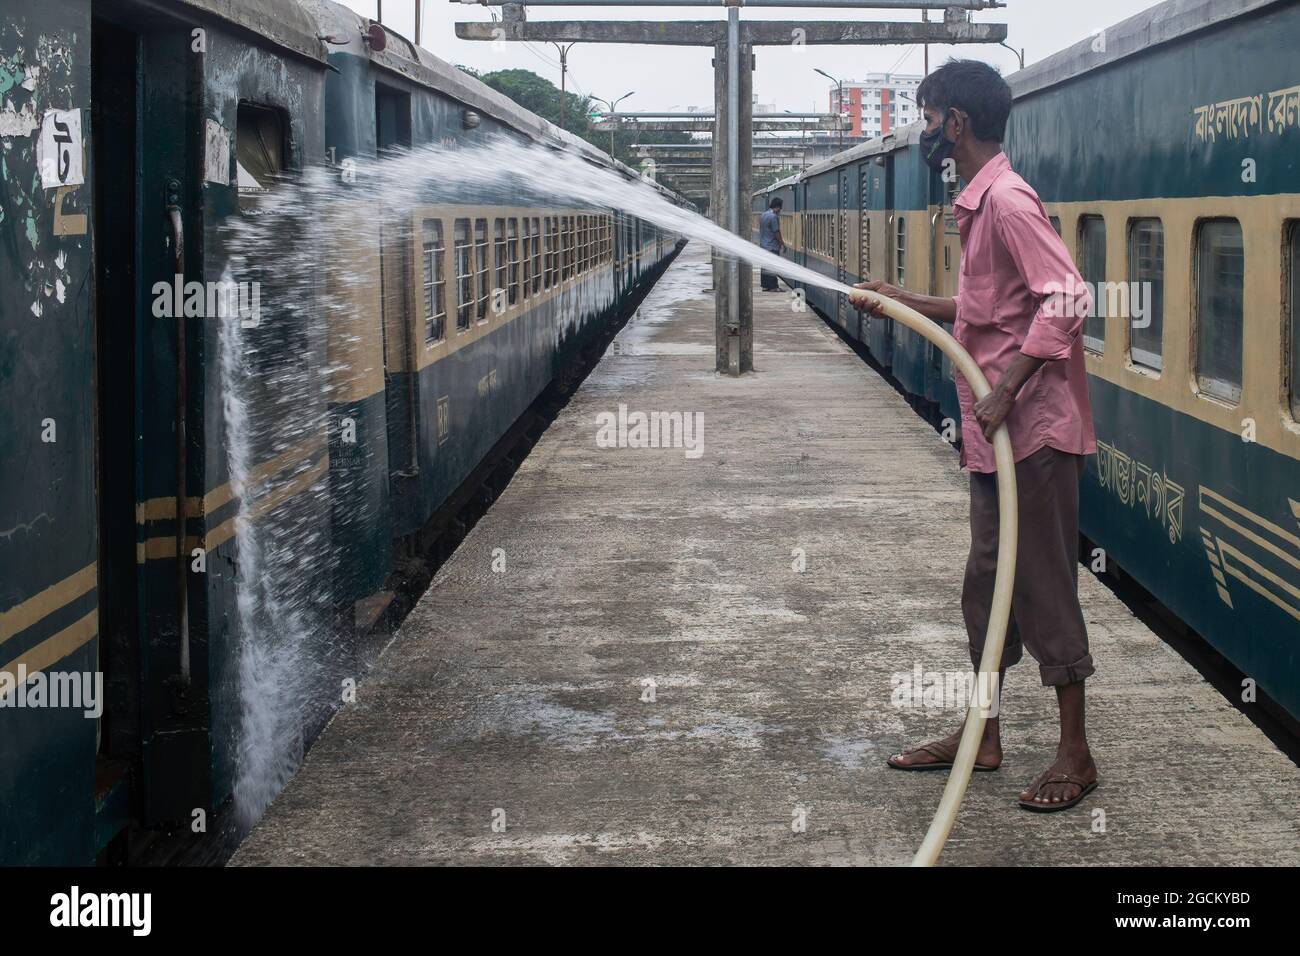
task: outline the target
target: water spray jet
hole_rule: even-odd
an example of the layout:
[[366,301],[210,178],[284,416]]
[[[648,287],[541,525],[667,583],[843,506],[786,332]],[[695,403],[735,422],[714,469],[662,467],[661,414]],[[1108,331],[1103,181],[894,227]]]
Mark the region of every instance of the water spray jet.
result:
[[[347,271],[338,255],[331,279],[341,292],[323,294],[314,280],[324,251],[339,248],[340,237],[371,246],[378,237],[371,215],[378,207],[395,216],[433,205],[459,205],[508,191],[515,202],[537,201],[620,211],[652,222],[663,229],[709,245],[722,256],[745,261],[788,280],[835,291],[855,303],[871,302],[885,315],[934,343],[952,362],[980,400],[991,388],[975,361],[943,327],[898,302],[844,284],[768,251],[675,202],[652,180],[592,164],[579,156],[495,134],[466,149],[434,144],[376,158],[357,158],[344,172],[332,166],[315,167],[274,189],[259,214],[231,223],[232,273],[242,275],[275,263],[294,310],[321,308],[329,315],[351,307],[345,290],[368,280],[364,271]],[[244,564],[238,590],[244,626],[258,635],[245,646],[241,679],[245,716],[238,802],[254,820],[292,773],[300,754],[294,736],[295,712],[311,693],[300,646],[311,647],[310,600],[294,579],[305,579],[283,540],[263,537],[246,502],[238,520]],[[251,448],[268,426],[283,420],[274,409],[261,409],[251,400],[257,385],[245,360],[250,346],[238,322],[223,325],[221,358],[226,387],[225,407],[232,480],[241,487],[251,480]],[[1018,529],[1014,459],[1005,424],[993,436],[999,499],[998,569],[980,673],[985,681],[998,670],[1010,612]],[[953,826],[972,771],[988,711],[976,697],[969,711],[954,765],[932,823],[912,864],[933,865]],[[306,405],[323,398],[302,393],[306,383],[296,391]],[[286,240],[285,225],[307,241]],[[301,431],[320,431],[320,422],[312,420]],[[597,295],[612,296],[612,280]]]

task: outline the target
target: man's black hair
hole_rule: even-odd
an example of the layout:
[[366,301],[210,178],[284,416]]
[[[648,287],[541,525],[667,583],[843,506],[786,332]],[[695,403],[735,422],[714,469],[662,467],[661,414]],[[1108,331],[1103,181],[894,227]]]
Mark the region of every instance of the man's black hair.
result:
[[773,197],[769,203],[769,207],[774,209],[783,207],[783,200],[779,197]]
[[1002,142],[1012,104],[1012,94],[1009,86],[996,69],[982,61],[951,59],[924,79],[917,90],[916,98],[919,108],[931,107],[945,114],[949,108],[955,108],[969,114],[973,135],[982,141]]

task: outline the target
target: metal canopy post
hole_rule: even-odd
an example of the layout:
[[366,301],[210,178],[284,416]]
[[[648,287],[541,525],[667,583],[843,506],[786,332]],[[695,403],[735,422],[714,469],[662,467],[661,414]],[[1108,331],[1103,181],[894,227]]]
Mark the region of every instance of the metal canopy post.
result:
[[[728,230],[739,235],[740,167],[740,136],[739,132],[740,80],[739,8],[733,5],[728,8],[727,49],[726,54],[727,76],[727,196]],[[728,269],[726,343],[725,363],[718,371],[730,371],[734,363],[737,373],[747,371],[741,358],[742,338],[748,338],[752,344],[752,309],[741,315],[739,260],[733,256],[728,259]]]

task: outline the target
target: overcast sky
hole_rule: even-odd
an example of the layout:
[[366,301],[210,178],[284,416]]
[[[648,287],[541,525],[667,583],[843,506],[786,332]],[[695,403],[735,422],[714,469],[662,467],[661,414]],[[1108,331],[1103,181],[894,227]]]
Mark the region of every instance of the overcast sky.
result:
[[[619,105],[620,111],[681,110],[691,106],[712,108],[711,52],[708,48],[609,44],[577,44],[569,53],[569,90],[610,99],[634,90],[636,94]],[[808,46],[804,48],[758,47],[754,87],[759,102],[794,111],[827,110],[830,82],[814,72],[814,66],[846,81],[874,72],[923,73],[923,47]],[[1007,23],[1009,45],[1025,49],[1029,64],[1156,4],[1152,0],[1009,0],[1005,9],[974,13],[976,21]],[[456,21],[489,22],[500,8],[455,3],[450,0],[423,0],[422,45],[440,58],[486,72],[510,68],[527,68],[559,85],[558,53],[552,44],[511,42],[496,50],[493,43],[458,40],[453,25]],[[536,7],[529,9],[529,21],[568,19],[600,20],[726,19],[721,7],[673,8],[628,5],[619,7]],[[918,11],[866,11],[752,7],[742,9],[741,18],[755,20],[921,19]],[[1010,74],[1019,64],[1012,51],[996,46],[931,47],[932,67],[957,54],[986,60]],[[385,25],[408,37],[414,37],[414,0],[383,0]],[[376,14],[376,0],[343,0],[351,8],[373,18]]]

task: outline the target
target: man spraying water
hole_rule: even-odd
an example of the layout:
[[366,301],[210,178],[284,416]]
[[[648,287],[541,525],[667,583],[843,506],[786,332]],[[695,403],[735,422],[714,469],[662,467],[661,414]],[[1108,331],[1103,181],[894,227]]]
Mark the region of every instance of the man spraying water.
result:
[[[874,280],[857,286],[905,304],[937,323],[954,323],[954,335],[993,384],[992,392],[978,402],[961,376],[956,381],[962,416],[962,464],[970,473],[971,548],[965,571],[962,606],[972,660],[978,668],[990,612],[997,558],[998,501],[991,437],[1005,422],[1014,454],[1020,519],[1012,611],[999,673],[1019,661],[1026,646],[1039,665],[1043,685],[1056,687],[1061,733],[1055,761],[1020,793],[1019,805],[1027,810],[1052,811],[1070,808],[1097,786],[1098,774],[1086,740],[1084,681],[1095,672],[1077,591],[1078,487],[1085,456],[1096,451],[1080,331],[1089,306],[1088,292],[1034,190],[1013,170],[1001,147],[1012,104],[1011,90],[995,70],[981,62],[953,60],[926,78],[916,92],[927,124],[920,148],[927,165],[967,183],[953,204],[963,246],[958,296],[950,298],[921,295]],[[889,758],[891,768],[912,771],[950,769],[962,735],[959,731]],[[996,771],[1003,758],[997,717],[987,720],[976,759],[976,770]],[[878,301],[857,299],[859,309],[880,315]]]

